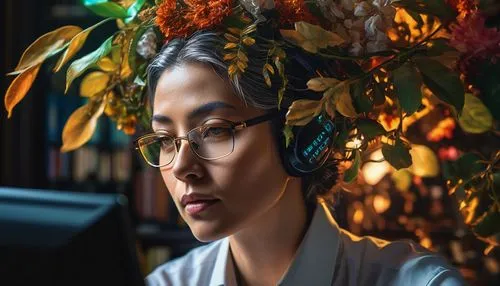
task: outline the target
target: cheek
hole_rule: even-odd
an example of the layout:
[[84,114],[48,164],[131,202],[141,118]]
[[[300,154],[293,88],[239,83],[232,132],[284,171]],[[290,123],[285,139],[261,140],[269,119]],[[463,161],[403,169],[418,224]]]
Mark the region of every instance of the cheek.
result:
[[286,174],[281,165],[280,159],[271,136],[270,131],[263,127],[254,131],[254,135],[249,132],[237,138],[234,152],[213,168],[213,179],[219,187],[220,186],[224,196],[230,204],[228,207],[236,211],[239,209],[247,211],[251,208],[257,209],[268,208],[271,203],[277,199],[280,190],[286,178]]

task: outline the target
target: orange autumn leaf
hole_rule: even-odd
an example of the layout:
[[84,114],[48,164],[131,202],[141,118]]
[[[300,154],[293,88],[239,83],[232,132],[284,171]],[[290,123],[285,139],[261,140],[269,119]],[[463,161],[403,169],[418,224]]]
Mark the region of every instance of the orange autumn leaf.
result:
[[64,26],[55,30],[45,34],[40,37],[29,46],[24,52],[14,72],[9,74],[18,74],[31,67],[42,63],[47,58],[55,54],[65,47],[68,41],[69,41],[83,29],[77,26]]
[[[62,137],[63,145],[61,148],[61,152],[66,152],[71,151],[80,147],[88,141],[90,140],[95,131],[98,119],[103,114],[106,104],[106,100],[102,100],[100,103],[89,103],[83,106],[82,106],[72,113],[64,127]],[[98,106],[94,105],[98,104]]]
[[110,20],[112,18],[108,18],[80,32],[72,38],[69,43],[68,47],[63,54],[59,59],[56,65],[53,70],[54,72],[58,72],[83,46],[88,36],[92,30],[104,23]]
[[8,118],[11,118],[13,108],[23,99],[31,87],[33,82],[36,77],[42,63],[34,66],[26,70],[17,76],[11,84],[8,89],[4,98],[5,107],[8,113]]

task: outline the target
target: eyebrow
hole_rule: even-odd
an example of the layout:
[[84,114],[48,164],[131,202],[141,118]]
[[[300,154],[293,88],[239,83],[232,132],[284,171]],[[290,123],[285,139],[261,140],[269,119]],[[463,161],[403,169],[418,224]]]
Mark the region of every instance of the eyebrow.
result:
[[[237,110],[234,106],[224,102],[218,101],[213,101],[215,102],[210,102],[201,106],[200,106],[192,111],[188,114],[188,119],[191,120],[197,117],[201,117],[202,115],[206,115],[218,109],[224,109],[222,108]],[[172,124],[173,120],[169,117],[165,115],[158,114],[154,114],[152,118],[152,121],[164,124]]]

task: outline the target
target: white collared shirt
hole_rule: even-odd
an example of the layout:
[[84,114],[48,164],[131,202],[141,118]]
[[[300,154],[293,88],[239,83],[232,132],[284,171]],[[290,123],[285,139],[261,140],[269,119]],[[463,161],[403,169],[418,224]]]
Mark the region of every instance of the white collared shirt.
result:
[[[466,285],[458,271],[449,265],[443,257],[428,251],[411,241],[401,241],[391,242],[371,237],[358,237],[340,228],[331,215],[326,204],[320,203],[316,209],[309,228],[300,245],[292,263],[278,285],[287,286],[302,286],[306,285],[315,286],[330,285],[334,286],[375,285],[443,285],[447,286]],[[198,285],[221,286],[237,286],[234,267],[230,252],[229,239],[225,238],[194,249],[184,256],[166,263],[155,269],[146,279],[146,284],[153,286],[175,285],[190,286]]]

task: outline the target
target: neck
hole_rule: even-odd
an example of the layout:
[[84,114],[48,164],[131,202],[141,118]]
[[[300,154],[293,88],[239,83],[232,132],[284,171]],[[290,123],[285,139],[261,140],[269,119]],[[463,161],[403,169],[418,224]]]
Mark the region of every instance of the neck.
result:
[[291,179],[286,186],[286,190],[276,204],[248,227],[230,236],[229,240],[236,270],[240,275],[242,285],[276,285],[281,279],[286,272],[291,263],[303,237],[307,226],[307,212],[306,207],[301,190],[301,181],[298,179]]

